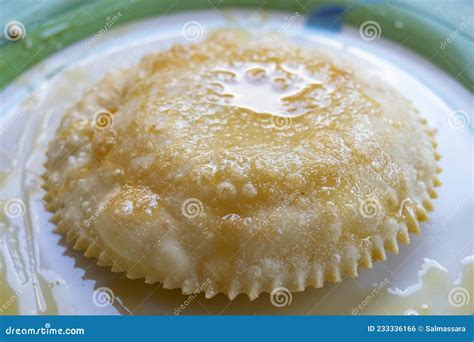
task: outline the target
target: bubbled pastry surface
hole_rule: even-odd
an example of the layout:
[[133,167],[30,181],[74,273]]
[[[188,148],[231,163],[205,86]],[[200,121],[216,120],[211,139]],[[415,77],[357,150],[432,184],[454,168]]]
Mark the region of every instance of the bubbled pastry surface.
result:
[[126,272],[129,278],[143,277],[148,283],[161,282],[165,288],[181,288],[184,293],[191,293],[204,282],[207,298],[221,292],[232,298],[244,292],[252,299],[281,285],[292,291],[301,291],[307,286],[322,287],[326,281],[340,281],[347,276],[357,276],[359,267],[371,267],[372,261],[385,259],[385,251],[398,252],[398,242],[409,243],[409,232],[419,233],[419,221],[425,221],[436,193],[433,188],[439,185],[436,146],[424,121],[410,103],[389,86],[369,76],[370,70],[361,70],[341,62],[327,52],[293,46],[286,41],[269,48],[248,34],[234,31],[213,32],[205,41],[193,45],[175,46],[167,51],[147,56],[136,67],[111,73],[91,89],[65,116],[47,152],[45,183],[47,208],[54,213],[52,220],[73,246],[114,271]]

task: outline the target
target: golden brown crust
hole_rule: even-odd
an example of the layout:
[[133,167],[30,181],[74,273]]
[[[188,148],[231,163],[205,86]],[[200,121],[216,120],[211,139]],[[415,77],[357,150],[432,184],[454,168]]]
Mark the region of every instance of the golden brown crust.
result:
[[[111,266],[113,271],[124,272],[131,278],[143,277],[148,283],[161,282],[167,288],[181,288],[184,293],[191,293],[205,282],[207,298],[223,292],[232,299],[244,292],[252,299],[279,286],[300,292],[307,286],[322,287],[325,281],[341,281],[344,276],[357,277],[358,267],[371,268],[373,261],[386,259],[385,250],[398,253],[398,243],[409,243],[409,234],[420,232],[419,222],[427,220],[436,194],[434,187],[439,186],[436,145],[432,134],[411,104],[386,85],[374,80],[320,52],[289,47],[267,48],[243,35],[215,33],[202,44],[174,47],[166,52],[146,57],[137,67],[110,75],[97,84],[65,117],[49,149],[45,182],[47,209],[54,213],[53,221],[75,249],[84,250],[86,256],[98,258],[98,265]],[[266,101],[276,94],[282,99],[278,102]]]

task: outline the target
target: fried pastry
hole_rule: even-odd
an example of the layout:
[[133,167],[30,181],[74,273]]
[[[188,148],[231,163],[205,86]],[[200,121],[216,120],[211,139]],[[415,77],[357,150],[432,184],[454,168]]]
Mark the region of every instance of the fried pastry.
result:
[[368,72],[340,60],[328,52],[294,46],[287,42],[267,46],[249,34],[232,31],[212,33],[205,41],[192,45],[177,45],[166,51],[147,56],[137,66],[111,73],[99,82],[65,115],[47,152],[45,183],[47,209],[53,213],[52,220],[75,248],[116,272],[125,272],[129,278],[144,278],[147,283],[161,282],[165,288],[180,288],[185,295],[203,287],[207,298],[222,292],[232,299],[243,292],[253,299],[278,287],[300,292],[308,286],[322,287],[326,281],[339,282],[345,277],[357,277],[359,267],[371,268],[373,261],[386,259],[386,251],[397,253],[399,243],[409,243],[409,232],[419,233],[421,221],[427,220],[439,181],[436,174],[440,172],[433,134],[412,104],[389,86],[370,76]]

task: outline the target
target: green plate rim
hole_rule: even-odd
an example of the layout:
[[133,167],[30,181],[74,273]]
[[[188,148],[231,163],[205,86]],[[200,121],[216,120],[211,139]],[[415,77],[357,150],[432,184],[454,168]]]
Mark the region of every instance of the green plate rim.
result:
[[[329,0],[300,0],[294,1],[276,0],[272,1],[264,0],[158,0],[154,1],[138,0],[97,0],[82,5],[78,8],[70,8],[45,20],[28,25],[25,37],[17,41],[9,41],[3,36],[0,46],[0,90],[9,84],[29,68],[56,52],[83,38],[97,34],[113,21],[114,16],[120,13],[120,19],[114,24],[121,25],[125,23],[147,17],[171,14],[176,12],[209,9],[252,8],[266,10],[278,10],[292,12],[310,16],[319,9],[331,10],[338,6],[343,12],[336,20],[357,28],[368,21],[374,21],[380,25],[382,37],[387,38],[417,53],[445,71],[472,92],[474,88],[474,74],[471,69],[473,50],[472,37],[440,18],[434,18],[407,3],[401,3],[395,13],[389,3],[376,1]],[[457,32],[455,38],[443,47],[453,32]],[[402,27],[396,23],[403,23]]]

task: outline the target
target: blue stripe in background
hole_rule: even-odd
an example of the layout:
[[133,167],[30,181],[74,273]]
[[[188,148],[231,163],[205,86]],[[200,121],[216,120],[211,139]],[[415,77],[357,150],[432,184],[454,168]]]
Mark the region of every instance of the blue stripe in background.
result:
[[[473,316],[181,316],[177,317],[173,316],[0,316],[0,341],[44,341],[63,340],[86,341],[213,341],[270,341],[274,342],[283,341],[297,342],[302,341],[365,341],[431,341],[453,342],[458,341],[473,341]],[[14,329],[43,328],[51,333],[40,335],[17,335]],[[66,335],[51,334],[52,329],[66,329],[69,328],[84,328],[84,335]],[[466,332],[427,332],[427,327],[464,327]],[[403,332],[368,332],[369,325],[375,330],[399,329],[414,330]]]
[[347,9],[343,6],[339,5],[326,5],[315,8],[308,16],[305,23],[307,27],[320,29],[333,32],[337,32],[341,30],[343,26],[343,15]]

